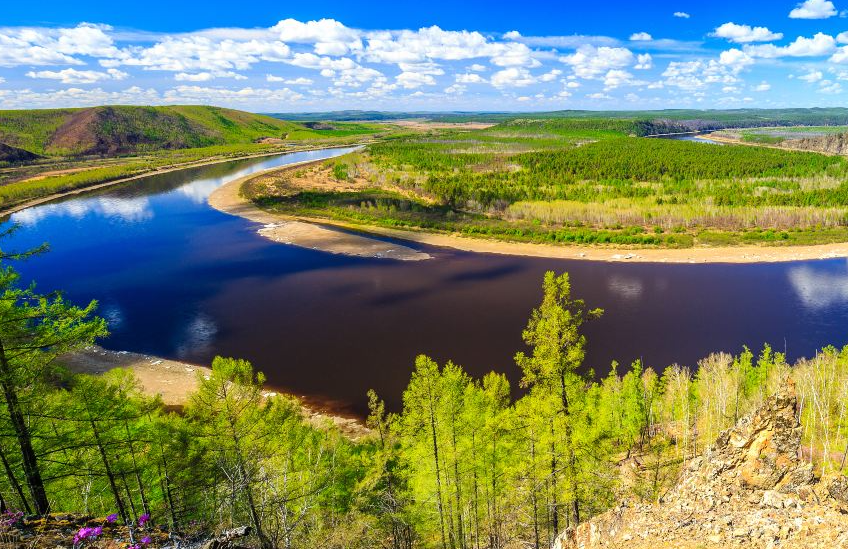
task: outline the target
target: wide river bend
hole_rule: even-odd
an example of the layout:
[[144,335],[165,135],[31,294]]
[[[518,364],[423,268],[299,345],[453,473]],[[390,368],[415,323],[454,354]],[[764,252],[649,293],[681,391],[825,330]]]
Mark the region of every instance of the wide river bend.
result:
[[235,161],[159,175],[26,209],[11,216],[22,228],[4,247],[20,249],[49,241],[51,252],[17,265],[26,280],[37,279],[41,291],[61,289],[76,303],[96,298],[112,332],[103,346],[207,364],[216,354],[246,358],[267,374],[270,384],[340,411],[364,414],[367,389],[374,388],[396,410],[417,354],[426,353],[441,361],[452,359],[476,377],[492,370],[506,373],[516,386],[520,376],[511,357],[522,348],[521,331],[532,308],[539,301],[541,276],[548,269],[571,272],[575,293],[590,305],[606,309],[603,318],[586,327],[589,346],[587,365],[604,375],[613,359],[625,365],[637,357],[658,369],[674,362],[691,365],[712,351],[739,352],[744,344],[758,349],[765,341],[794,358],[811,355],[823,345],[848,343],[848,262],[844,259],[772,264],[693,265],[606,263],[481,254],[412,245],[434,256],[432,260],[408,262],[340,256],[271,242],[257,235],[257,224],[216,211],[207,205],[208,194],[223,183],[256,171],[294,162],[331,157],[347,149],[301,152],[272,158]]

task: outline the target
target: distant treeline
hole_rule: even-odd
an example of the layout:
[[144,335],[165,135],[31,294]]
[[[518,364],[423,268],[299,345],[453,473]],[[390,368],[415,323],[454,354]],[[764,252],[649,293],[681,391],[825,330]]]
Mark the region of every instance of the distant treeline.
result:
[[385,121],[407,119],[423,119],[441,122],[466,122],[470,121],[499,123],[519,119],[586,119],[627,120],[632,123],[632,133],[641,136],[669,133],[681,133],[697,131],[710,131],[728,128],[742,128],[770,126],[821,125],[848,125],[848,108],[796,108],[791,109],[749,109],[715,110],[677,109],[650,111],[593,111],[571,110],[540,112],[470,112],[455,111],[445,112],[336,111],[313,113],[268,113],[268,116],[291,121]]

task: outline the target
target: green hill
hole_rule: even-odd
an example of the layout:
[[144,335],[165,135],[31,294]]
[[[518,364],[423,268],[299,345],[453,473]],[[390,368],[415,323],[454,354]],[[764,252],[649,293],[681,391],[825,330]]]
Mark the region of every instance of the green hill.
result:
[[284,139],[296,133],[299,139],[320,138],[325,137],[321,131],[311,129],[301,124],[236,110],[205,106],[174,106],[152,107],[130,106],[102,106],[81,109],[15,110],[0,111],[0,144],[39,155],[53,156],[76,155],[110,155],[129,154],[164,149],[196,148],[215,145],[249,143],[265,138]]

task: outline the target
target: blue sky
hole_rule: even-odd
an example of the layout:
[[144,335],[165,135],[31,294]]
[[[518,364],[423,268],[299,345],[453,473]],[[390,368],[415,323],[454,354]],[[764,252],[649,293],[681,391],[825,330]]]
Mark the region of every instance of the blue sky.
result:
[[187,2],[152,0],[141,2],[12,2],[0,12],[0,108],[35,108],[113,104],[212,104],[263,112],[295,112],[344,109],[415,110],[504,110],[718,108],[845,105],[848,87],[848,0],[765,1],[559,2],[307,2],[291,3]]

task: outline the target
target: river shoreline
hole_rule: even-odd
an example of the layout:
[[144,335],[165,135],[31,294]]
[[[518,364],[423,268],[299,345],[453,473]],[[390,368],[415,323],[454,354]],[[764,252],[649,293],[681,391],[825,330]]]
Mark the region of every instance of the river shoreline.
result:
[[[113,351],[97,346],[93,346],[61,357],[58,361],[72,372],[78,374],[101,375],[113,369],[122,368],[131,371],[138,380],[144,393],[150,396],[160,396],[164,405],[171,408],[182,408],[199,386],[201,377],[211,376],[211,368],[194,364],[124,351]],[[366,436],[371,432],[362,423],[360,418],[340,413],[332,408],[306,396],[298,396],[270,387],[262,393],[266,396],[284,394],[298,401],[303,411],[305,419],[315,426],[324,426],[328,423],[332,424],[348,437],[356,439]]]
[[[210,159],[186,163],[164,168],[157,168],[135,175],[82,187],[59,193],[55,193],[23,202],[4,209],[0,209],[0,219],[25,209],[43,204],[62,198],[101,189],[136,180],[177,171],[202,167],[229,162],[276,156],[281,156],[294,153],[322,150],[345,147],[345,145],[329,145],[320,147],[310,147],[253,154],[242,156],[223,158],[210,157]],[[359,146],[363,144],[354,144],[346,146]]]
[[[221,212],[247,219],[265,225],[256,232],[262,236],[275,242],[309,248],[337,254],[406,261],[417,261],[429,259],[430,255],[399,244],[371,238],[366,235],[354,234],[298,218],[271,213],[257,207],[250,201],[241,196],[240,189],[244,183],[253,178],[273,172],[278,172],[318,164],[325,160],[310,160],[273,168],[254,173],[229,182],[216,189],[210,196],[208,202],[211,207]],[[341,228],[346,228],[336,224],[329,224]]]
[[[329,228],[333,227],[432,246],[471,252],[519,256],[606,262],[691,264],[719,264],[772,263],[843,258],[848,257],[848,243],[837,243],[803,246],[749,246],[674,248],[625,248],[553,245],[549,244],[514,242],[416,230],[403,230],[370,225],[362,225],[325,218],[283,215],[261,209],[239,193],[240,186],[254,177],[287,170],[297,165],[301,167],[317,162],[308,162],[273,168],[232,181],[217,189],[209,198],[209,204],[216,209],[267,225],[258,234],[280,243],[300,245],[326,250],[334,247],[334,240],[340,233]],[[302,230],[308,233],[308,238],[297,243],[297,234]],[[363,253],[355,253],[351,255],[368,255]]]

